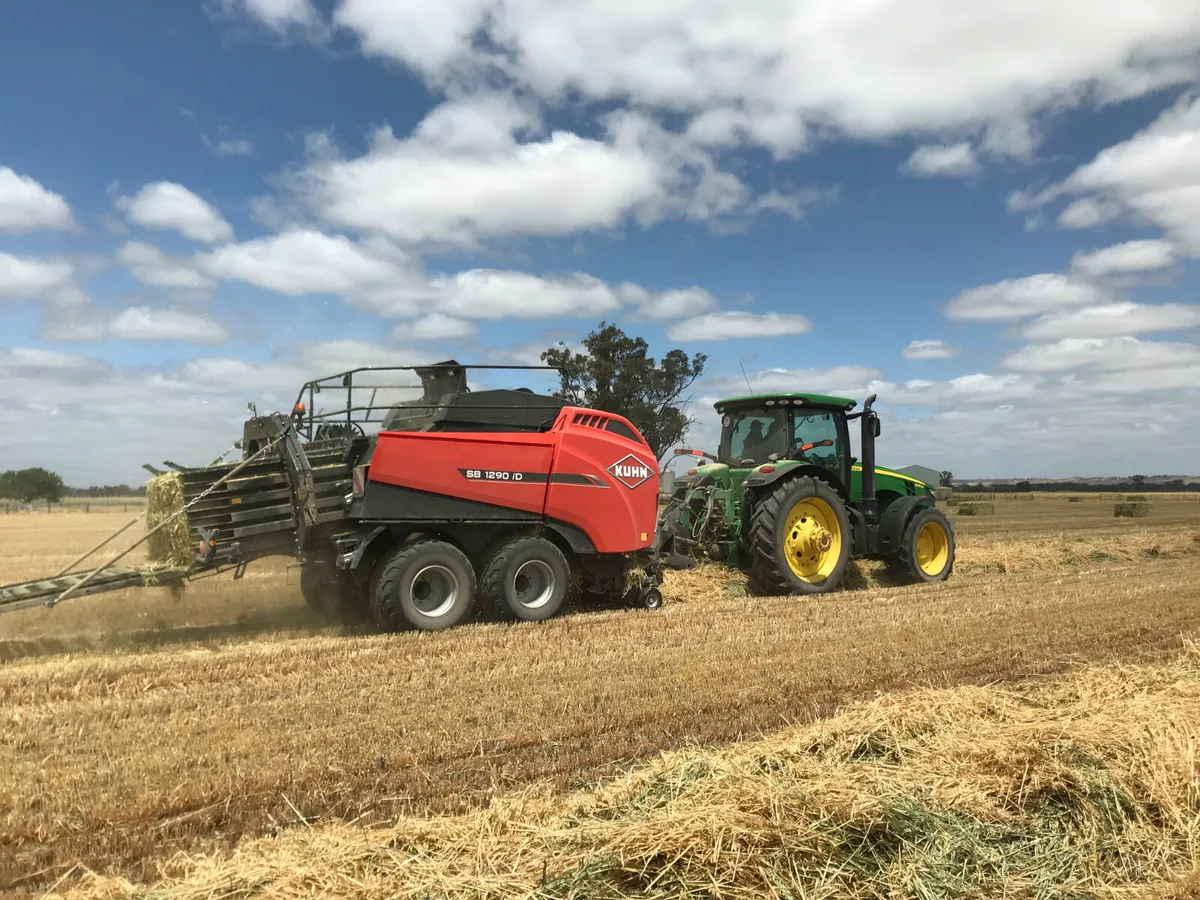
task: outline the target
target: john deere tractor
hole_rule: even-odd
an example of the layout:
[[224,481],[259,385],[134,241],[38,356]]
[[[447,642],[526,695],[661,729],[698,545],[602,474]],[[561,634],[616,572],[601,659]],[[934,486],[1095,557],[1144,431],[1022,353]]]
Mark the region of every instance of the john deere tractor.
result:
[[[697,450],[675,450],[676,454],[692,454],[705,460],[676,481],[662,516],[663,548],[682,566],[706,557],[748,571],[754,590],[773,595],[823,593],[838,589],[851,558],[881,558],[901,581],[942,582],[952,573],[955,551],[953,526],[935,505],[932,485],[875,465],[875,441],[881,430],[872,395],[857,413],[855,400],[807,393],[740,396],[714,404],[723,424],[717,454]],[[849,422],[861,420],[861,462],[850,455]]]

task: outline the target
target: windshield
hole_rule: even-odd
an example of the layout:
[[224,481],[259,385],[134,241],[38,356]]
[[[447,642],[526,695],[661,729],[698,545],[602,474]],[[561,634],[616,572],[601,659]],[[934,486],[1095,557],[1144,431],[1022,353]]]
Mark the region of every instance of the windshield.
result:
[[745,410],[726,414],[723,418],[722,438],[719,454],[720,460],[736,465],[752,464],[757,465],[767,462],[771,453],[783,457],[788,449],[787,409],[783,408],[775,409]]

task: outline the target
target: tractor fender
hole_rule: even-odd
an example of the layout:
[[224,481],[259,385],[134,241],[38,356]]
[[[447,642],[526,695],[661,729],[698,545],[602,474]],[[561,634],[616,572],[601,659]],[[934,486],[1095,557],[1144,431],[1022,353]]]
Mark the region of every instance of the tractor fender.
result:
[[837,476],[824,467],[808,464],[802,464],[793,466],[776,466],[775,471],[768,473],[755,469],[746,478],[743,484],[747,488],[759,489],[770,486],[782,480],[800,476],[812,477],[827,482],[845,501],[849,496],[845,487]]
[[909,522],[919,509],[936,506],[933,497],[925,495],[906,495],[890,503],[883,512],[878,527],[878,553],[884,556],[889,556],[899,550],[904,531]]

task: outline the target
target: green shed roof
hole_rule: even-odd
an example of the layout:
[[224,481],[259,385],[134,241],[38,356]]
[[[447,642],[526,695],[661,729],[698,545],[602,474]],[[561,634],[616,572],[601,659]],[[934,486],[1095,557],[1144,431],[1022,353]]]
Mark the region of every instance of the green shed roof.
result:
[[728,408],[737,409],[760,407],[766,405],[795,405],[845,409],[849,410],[856,406],[857,401],[846,398],[810,393],[774,393],[770,394],[747,395],[717,401],[713,406],[719,413]]

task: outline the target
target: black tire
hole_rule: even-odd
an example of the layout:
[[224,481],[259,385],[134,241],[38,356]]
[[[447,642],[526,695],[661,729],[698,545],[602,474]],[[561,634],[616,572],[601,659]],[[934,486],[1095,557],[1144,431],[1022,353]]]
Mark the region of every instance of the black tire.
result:
[[325,620],[337,622],[347,622],[359,620],[365,617],[368,608],[367,597],[351,572],[337,568],[330,563],[311,563],[301,567],[300,582],[301,592],[307,605]]
[[475,573],[466,555],[456,547],[444,541],[428,539],[401,546],[382,562],[376,575],[372,599],[372,607],[382,628],[389,631],[399,631],[409,628],[425,631],[440,631],[461,623],[469,614],[475,602],[476,590]]
[[925,507],[918,510],[905,527],[898,550],[887,558],[889,571],[908,582],[924,582],[928,583],[945,581],[952,572],[955,559],[954,533],[948,518],[937,508]]
[[485,566],[480,577],[480,595],[495,604],[504,615],[524,621],[544,621],[558,614],[566,599],[571,575],[570,566],[561,550],[551,541],[538,537],[519,537],[505,543],[494,552]]
[[[852,538],[849,520],[843,500],[830,485],[818,479],[802,476],[783,482],[759,500],[752,513],[750,536],[752,583],[756,591],[774,595],[789,595],[827,593],[839,589],[851,555]],[[817,513],[811,520],[806,514],[799,522],[814,522],[807,532],[799,528],[788,531],[790,513],[802,504],[801,512]],[[808,533],[808,541],[797,547],[795,541]],[[829,535],[829,546],[823,549],[824,535]],[[789,562],[789,544],[791,544],[793,562]]]

